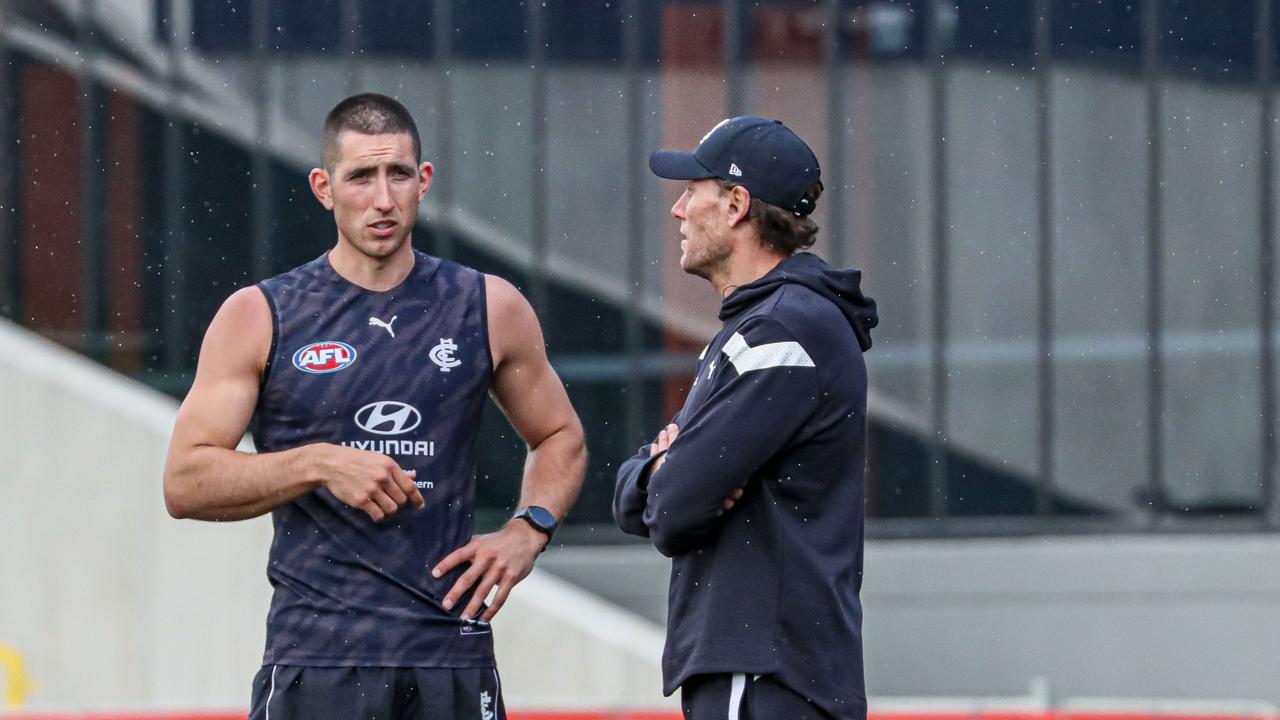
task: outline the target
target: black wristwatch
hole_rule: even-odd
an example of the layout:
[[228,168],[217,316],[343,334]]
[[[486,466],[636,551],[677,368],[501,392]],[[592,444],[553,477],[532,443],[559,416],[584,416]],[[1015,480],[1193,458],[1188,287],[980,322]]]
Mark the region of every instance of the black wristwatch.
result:
[[549,544],[558,524],[553,514],[545,508],[538,506],[528,506],[519,510],[513,515],[513,519],[519,518],[526,521],[537,530],[547,536]]

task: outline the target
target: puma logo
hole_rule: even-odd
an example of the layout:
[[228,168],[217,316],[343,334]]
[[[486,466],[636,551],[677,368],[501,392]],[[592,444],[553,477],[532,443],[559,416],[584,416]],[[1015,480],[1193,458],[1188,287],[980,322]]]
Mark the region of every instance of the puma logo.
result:
[[398,316],[393,316],[389,322],[385,322],[375,317],[370,317],[368,323],[369,325],[374,326],[383,327],[394,339],[395,335],[392,325],[394,323]]

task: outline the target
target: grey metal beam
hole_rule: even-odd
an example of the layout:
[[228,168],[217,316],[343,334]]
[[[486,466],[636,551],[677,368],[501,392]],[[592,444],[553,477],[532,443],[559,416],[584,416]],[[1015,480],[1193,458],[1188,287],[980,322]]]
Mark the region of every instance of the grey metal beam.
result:
[[[871,518],[867,525],[867,537],[880,540],[934,538],[1026,537],[1137,534],[1150,533],[1153,525],[1144,518],[1109,515],[1081,516],[1063,516],[1049,517],[1027,516],[971,517],[953,517],[940,520],[921,518]],[[1263,532],[1255,516],[1182,517],[1171,515],[1161,519],[1153,528],[1164,534],[1209,534]]]
[[1038,158],[1037,177],[1038,248],[1037,255],[1038,321],[1037,383],[1038,393],[1038,482],[1036,500],[1037,512],[1042,515],[1051,514],[1054,483],[1053,465],[1054,415],[1054,382],[1052,348],[1054,324],[1053,252],[1054,242],[1052,122],[1053,106],[1052,82],[1050,0],[1036,0],[1034,27],[1034,70],[1036,75],[1037,109],[1036,121]]
[[1146,124],[1148,152],[1147,191],[1147,259],[1148,281],[1147,307],[1148,369],[1148,492],[1151,506],[1147,514],[1154,515],[1166,509],[1167,499],[1163,483],[1164,468],[1163,431],[1164,402],[1163,313],[1163,264],[1162,260],[1163,230],[1161,178],[1163,174],[1163,87],[1160,58],[1160,29],[1159,0],[1145,0],[1143,11],[1143,66],[1147,89],[1146,108]]
[[931,418],[933,437],[929,445],[930,465],[929,482],[929,510],[932,518],[945,517],[949,490],[947,479],[947,458],[948,370],[946,356],[949,297],[949,161],[946,139],[948,126],[948,70],[946,66],[945,46],[939,6],[928,5],[928,26],[931,78],[931,101],[930,106],[932,169],[931,181],[933,200],[931,231],[933,280],[931,303],[932,338],[931,349]]
[[824,29],[824,57],[826,84],[826,117],[828,140],[828,166],[825,173],[829,196],[826,202],[827,218],[828,255],[833,266],[842,267],[849,264],[852,256],[851,247],[853,240],[849,235],[849,226],[845,209],[848,190],[845,179],[851,174],[846,172],[848,121],[844,99],[842,61],[840,50],[840,23],[842,15],[842,0],[826,0],[826,25]]
[[[622,375],[632,373],[641,380],[652,380],[689,377],[690,368],[697,366],[698,356],[692,353],[674,353],[659,349],[626,356],[614,354],[552,354],[549,359],[561,379],[567,382],[601,382],[615,380]],[[643,441],[650,432],[656,432],[656,428],[641,428],[639,434],[627,440]]]
[[1265,522],[1274,529],[1280,527],[1280,489],[1277,485],[1276,463],[1277,459],[1276,435],[1277,413],[1275,348],[1275,215],[1274,200],[1275,188],[1273,56],[1272,15],[1274,9],[1272,0],[1257,0],[1255,22],[1255,64],[1257,68],[1257,91],[1260,99],[1259,226],[1260,235],[1259,254],[1259,307],[1261,414],[1261,455],[1259,459],[1260,509]]

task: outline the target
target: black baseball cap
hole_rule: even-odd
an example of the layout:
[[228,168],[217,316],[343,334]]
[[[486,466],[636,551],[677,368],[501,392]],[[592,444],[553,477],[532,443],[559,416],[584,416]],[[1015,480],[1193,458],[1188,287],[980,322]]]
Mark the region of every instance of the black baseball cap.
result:
[[691,180],[717,178],[744,186],[752,196],[803,216],[810,214],[815,209],[805,196],[810,186],[821,178],[817,158],[806,143],[780,121],[754,116],[740,116],[721,121],[705,136],[693,152],[662,150],[652,153],[649,160],[650,170],[659,177],[676,180]]

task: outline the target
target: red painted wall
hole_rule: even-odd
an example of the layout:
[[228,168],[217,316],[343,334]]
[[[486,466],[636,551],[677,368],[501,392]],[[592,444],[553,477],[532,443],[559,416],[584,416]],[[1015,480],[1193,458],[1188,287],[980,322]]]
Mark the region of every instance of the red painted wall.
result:
[[21,174],[17,186],[22,224],[19,229],[22,307],[26,326],[68,343],[80,333],[79,301],[82,285],[82,260],[79,248],[81,228],[79,176],[81,157],[77,79],[63,70],[34,64],[23,71],[20,90],[22,111],[19,126]]

